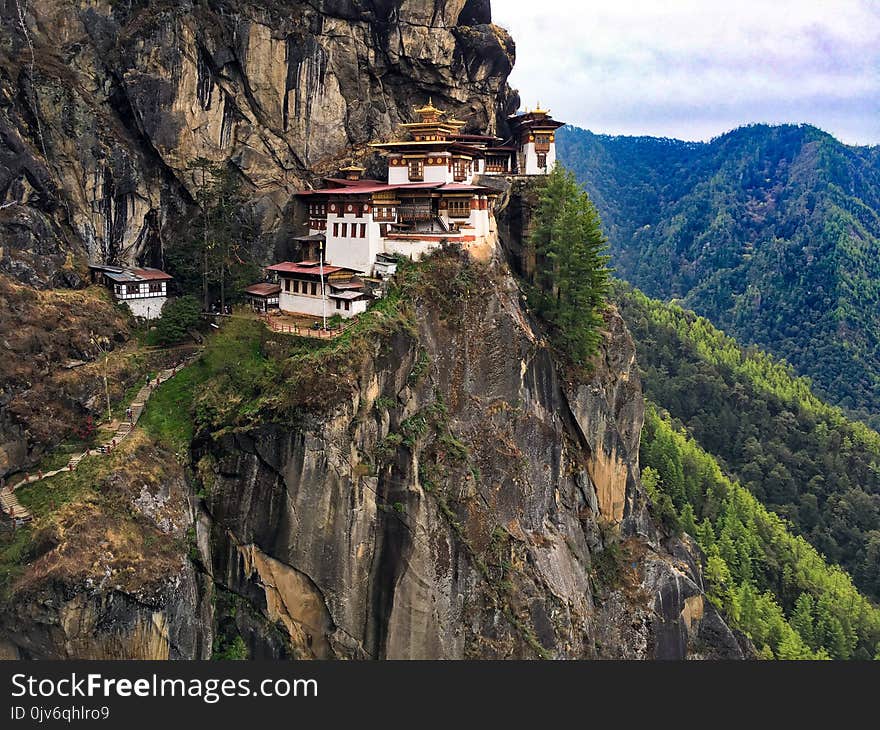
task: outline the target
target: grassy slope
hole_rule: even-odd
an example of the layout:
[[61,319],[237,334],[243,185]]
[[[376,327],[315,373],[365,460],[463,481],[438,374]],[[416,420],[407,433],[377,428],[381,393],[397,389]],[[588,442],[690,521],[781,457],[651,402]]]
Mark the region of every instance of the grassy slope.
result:
[[[109,455],[85,459],[75,471],[62,473],[20,489],[16,493],[19,499],[34,515],[34,520],[26,527],[2,535],[0,542],[0,590],[17,594],[38,586],[47,578],[73,582],[88,578],[103,580],[109,576],[121,589],[139,590],[178,567],[185,550],[183,535],[186,507],[182,497],[183,470],[169,453],[159,448],[142,432],[137,431]],[[157,512],[179,526],[165,533],[134,504],[145,490],[155,494],[177,479],[181,486]]]

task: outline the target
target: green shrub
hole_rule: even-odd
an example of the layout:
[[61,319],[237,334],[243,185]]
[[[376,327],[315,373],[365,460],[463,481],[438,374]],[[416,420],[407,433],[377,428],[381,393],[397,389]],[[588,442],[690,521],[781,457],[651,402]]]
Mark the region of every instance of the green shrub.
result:
[[162,315],[156,323],[155,338],[157,344],[168,346],[181,342],[186,336],[188,332],[199,324],[201,320],[201,308],[199,302],[194,296],[186,295],[170,301],[163,307]]

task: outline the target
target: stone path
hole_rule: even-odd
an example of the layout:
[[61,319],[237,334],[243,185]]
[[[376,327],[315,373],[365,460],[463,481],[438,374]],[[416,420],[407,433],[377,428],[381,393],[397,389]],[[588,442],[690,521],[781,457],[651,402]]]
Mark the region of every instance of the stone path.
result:
[[98,447],[76,455],[71,458],[66,466],[56,470],[45,472],[40,472],[36,475],[26,475],[24,479],[13,485],[0,488],[0,509],[18,525],[31,521],[33,517],[15,496],[15,491],[21,487],[53,476],[61,472],[74,470],[82,460],[90,456],[97,456],[107,454],[119,445],[122,440],[132,432],[144,410],[147,401],[157,386],[179,372],[188,363],[182,362],[172,368],[161,371],[154,379],[148,381],[135,396],[131,404],[131,420],[122,421],[111,439]]

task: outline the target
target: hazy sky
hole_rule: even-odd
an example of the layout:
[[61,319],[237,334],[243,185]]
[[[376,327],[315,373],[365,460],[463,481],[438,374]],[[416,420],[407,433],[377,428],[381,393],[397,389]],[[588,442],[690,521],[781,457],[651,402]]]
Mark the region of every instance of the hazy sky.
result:
[[749,122],[810,122],[850,144],[880,144],[880,0],[596,0],[492,0],[493,21],[511,31],[517,46],[517,62],[509,83],[521,92],[523,106],[548,105],[555,118],[601,133],[667,136],[685,139],[707,139]]

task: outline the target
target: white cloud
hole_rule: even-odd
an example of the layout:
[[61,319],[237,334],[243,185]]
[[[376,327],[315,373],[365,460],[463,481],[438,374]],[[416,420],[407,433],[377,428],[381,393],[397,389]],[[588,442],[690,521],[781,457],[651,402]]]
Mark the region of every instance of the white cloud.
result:
[[698,0],[611,0],[579,2],[575,0],[492,0],[494,21],[510,30],[517,45],[517,63],[510,83],[521,91],[524,105],[549,105],[556,117],[596,131],[627,134],[656,134],[702,140],[749,122],[810,122],[852,143],[880,143],[880,5],[872,0],[837,0],[830,2],[799,0],[743,0],[721,3]]

